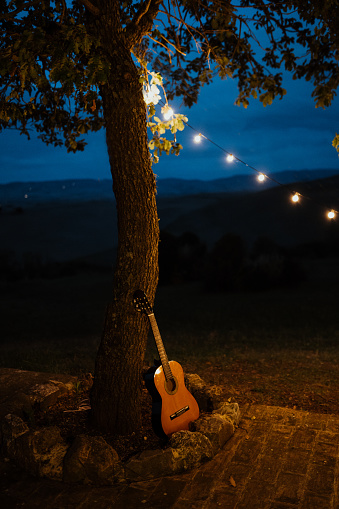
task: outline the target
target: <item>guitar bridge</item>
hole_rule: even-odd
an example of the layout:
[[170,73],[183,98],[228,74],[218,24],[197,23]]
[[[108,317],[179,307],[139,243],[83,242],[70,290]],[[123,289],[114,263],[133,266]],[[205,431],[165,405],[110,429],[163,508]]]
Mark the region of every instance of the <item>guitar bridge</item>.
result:
[[189,405],[186,405],[186,406],[177,411],[171,415],[170,414],[170,419],[173,420],[183,414],[187,411],[189,410]]

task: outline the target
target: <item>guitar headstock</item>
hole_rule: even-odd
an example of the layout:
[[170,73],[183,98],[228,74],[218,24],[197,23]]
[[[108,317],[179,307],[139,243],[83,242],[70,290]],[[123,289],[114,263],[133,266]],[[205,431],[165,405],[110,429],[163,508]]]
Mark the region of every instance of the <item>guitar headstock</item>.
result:
[[145,294],[142,290],[139,289],[134,292],[133,299],[134,305],[137,311],[142,312],[143,312],[148,316],[152,314],[153,310]]

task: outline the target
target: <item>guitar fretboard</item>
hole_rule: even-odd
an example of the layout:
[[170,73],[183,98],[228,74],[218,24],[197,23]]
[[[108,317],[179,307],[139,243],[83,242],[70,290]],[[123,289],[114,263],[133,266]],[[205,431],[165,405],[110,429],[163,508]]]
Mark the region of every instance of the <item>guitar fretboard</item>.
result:
[[148,315],[156,344],[159,355],[163,369],[166,381],[173,380],[173,375],[171,370],[166,352],[164,346],[160,333],[155,317],[154,313]]

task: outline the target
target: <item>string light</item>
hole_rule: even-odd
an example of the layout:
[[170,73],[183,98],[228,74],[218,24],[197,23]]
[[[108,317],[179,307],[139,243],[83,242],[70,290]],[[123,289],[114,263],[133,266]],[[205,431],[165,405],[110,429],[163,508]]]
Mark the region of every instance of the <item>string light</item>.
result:
[[[257,180],[260,182],[264,182],[268,178],[269,180],[282,187],[288,188],[288,185],[281,183],[270,176],[262,173],[252,166],[246,163],[231,153],[228,152],[222,147],[213,141],[197,131],[190,125],[184,121],[184,123],[194,131],[198,133],[193,137],[194,142],[198,144],[202,141],[202,138],[204,138],[208,141],[227,154],[226,159],[228,163],[232,163],[236,159],[240,163],[244,164],[248,168],[249,168],[258,173]],[[167,104],[160,108],[165,120],[169,120],[174,114],[173,109]],[[304,196],[297,192],[294,192],[291,197],[291,201],[294,203],[298,203],[300,201],[300,197],[307,198],[310,200],[315,201],[310,198]],[[331,220],[334,219],[339,212],[333,209],[327,212],[327,218]],[[159,101],[157,101],[158,90],[153,89],[149,92],[153,92],[153,94],[150,94],[155,103]]]
[[[267,178],[274,183],[283,187],[288,188],[288,185],[281,183],[273,178],[262,173],[252,166],[246,163],[237,157],[227,151],[222,147],[210,139],[200,133],[185,121],[183,122],[193,130],[197,132],[198,134],[194,136],[194,142],[198,144],[204,138],[227,154],[226,159],[228,163],[234,162],[235,158],[238,162],[243,164],[254,171],[258,174],[257,179],[259,182],[263,182]],[[151,87],[147,87],[144,91],[144,97],[146,104],[152,103],[156,104],[161,101],[159,90],[154,83]],[[163,115],[165,120],[169,120],[173,117],[174,113],[173,109],[168,105],[166,100],[166,104],[160,109]],[[299,192],[294,192],[291,197],[291,199],[294,203],[298,203],[301,197],[311,200],[311,198],[303,196]],[[333,220],[339,212],[333,209],[327,212],[327,217],[329,220]]]
[[[227,154],[226,158],[227,162],[231,163],[236,159],[240,163],[244,164],[248,168],[249,168],[258,173],[257,180],[262,183],[266,179],[268,179],[276,184],[288,189],[288,185],[281,183],[270,176],[267,175],[260,172],[255,168],[251,166],[232,154],[228,152],[222,147],[204,135],[200,133],[196,135],[195,134],[194,139],[195,143],[199,143],[203,137],[208,141]],[[295,191],[291,196],[291,201],[294,203],[298,203],[301,197],[306,198],[312,201],[316,201],[308,197],[301,194]],[[327,213],[327,218],[331,220],[334,219],[339,212],[333,209]],[[192,126],[185,122],[188,127],[197,132]]]

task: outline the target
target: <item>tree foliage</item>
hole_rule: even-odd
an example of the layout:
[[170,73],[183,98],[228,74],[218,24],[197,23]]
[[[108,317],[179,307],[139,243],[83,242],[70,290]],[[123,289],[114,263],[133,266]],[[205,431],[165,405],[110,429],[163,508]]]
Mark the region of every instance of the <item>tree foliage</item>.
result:
[[[336,93],[339,82],[339,9],[337,0],[313,1],[309,0],[289,1],[241,0],[235,3],[227,0],[127,0],[120,2],[80,0],[70,1],[0,0],[0,92],[1,96],[0,129],[14,127],[29,136],[29,128],[34,127],[44,142],[66,146],[69,151],[83,150],[85,145],[84,134],[97,130],[104,126],[100,88],[106,81],[111,66],[110,53],[116,42],[112,33],[112,48],[107,47],[98,28],[98,21],[109,4],[115,5],[119,18],[119,30],[140,68],[140,75],[145,76],[145,64],[164,78],[168,100],[179,95],[188,107],[197,101],[201,86],[210,83],[216,75],[222,78],[232,77],[238,81],[239,93],[235,103],[246,107],[251,97],[258,98],[265,106],[285,94],[282,70],[290,71],[295,79],[304,78],[314,83],[313,96],[317,107],[329,107]],[[159,141],[159,128],[153,141],[160,152],[178,151],[180,146]]]

